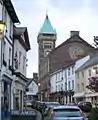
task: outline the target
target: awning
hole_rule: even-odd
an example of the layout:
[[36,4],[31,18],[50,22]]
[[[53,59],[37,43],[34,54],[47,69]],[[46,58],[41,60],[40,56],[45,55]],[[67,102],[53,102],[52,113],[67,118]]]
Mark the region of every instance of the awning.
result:
[[28,92],[27,91],[26,95],[36,95],[36,94]]
[[83,92],[81,93],[76,93],[72,96],[75,98],[85,97],[85,93]]
[[86,97],[98,97],[98,92],[94,93],[90,93],[86,94]]

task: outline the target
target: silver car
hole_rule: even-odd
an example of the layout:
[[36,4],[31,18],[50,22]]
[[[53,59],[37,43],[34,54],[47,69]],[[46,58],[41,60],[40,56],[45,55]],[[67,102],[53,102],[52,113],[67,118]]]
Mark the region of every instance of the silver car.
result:
[[79,107],[75,106],[68,106],[62,105],[64,106],[60,106],[53,108],[53,112],[52,110],[50,117],[50,120],[84,120],[84,116],[83,116],[82,112]]

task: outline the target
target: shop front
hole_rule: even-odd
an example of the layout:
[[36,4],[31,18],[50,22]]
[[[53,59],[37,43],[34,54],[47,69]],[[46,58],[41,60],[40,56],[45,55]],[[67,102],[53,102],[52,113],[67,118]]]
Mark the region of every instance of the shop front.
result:
[[75,93],[73,97],[74,97],[75,101],[75,103],[77,103],[81,101],[85,101],[85,92],[80,92],[82,93]]
[[5,119],[10,117],[11,105],[11,87],[12,79],[6,75],[4,74],[3,76],[1,88],[1,95],[2,93],[1,98],[1,116],[2,120],[6,120]]

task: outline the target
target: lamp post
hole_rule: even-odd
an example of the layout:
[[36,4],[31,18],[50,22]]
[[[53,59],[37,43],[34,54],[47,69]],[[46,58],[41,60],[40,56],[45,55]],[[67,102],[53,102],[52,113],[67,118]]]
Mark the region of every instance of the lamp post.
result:
[[1,114],[2,108],[1,110],[2,106],[1,108],[2,104],[2,102],[1,104],[2,100],[1,97],[2,99],[2,91],[1,93],[2,87],[2,41],[4,36],[4,32],[6,27],[5,28],[5,23],[2,21],[0,21],[0,96],[1,94],[0,99],[0,120],[3,118],[1,118]]

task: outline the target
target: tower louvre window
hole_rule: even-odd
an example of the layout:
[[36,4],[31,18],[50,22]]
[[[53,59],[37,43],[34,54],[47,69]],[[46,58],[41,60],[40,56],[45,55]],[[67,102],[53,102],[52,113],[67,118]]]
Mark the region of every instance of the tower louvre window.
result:
[[44,44],[44,48],[47,49],[51,49],[52,48],[52,44]]

